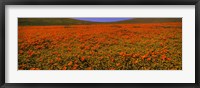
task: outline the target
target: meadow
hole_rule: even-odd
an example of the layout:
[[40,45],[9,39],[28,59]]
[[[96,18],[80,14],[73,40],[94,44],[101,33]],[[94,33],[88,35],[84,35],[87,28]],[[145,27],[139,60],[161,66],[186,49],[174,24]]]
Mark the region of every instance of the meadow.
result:
[[18,69],[21,70],[182,70],[182,22],[163,22],[161,23],[130,23],[122,24],[124,23],[112,24],[90,24],[68,25],[33,25],[23,26],[25,25],[18,26]]

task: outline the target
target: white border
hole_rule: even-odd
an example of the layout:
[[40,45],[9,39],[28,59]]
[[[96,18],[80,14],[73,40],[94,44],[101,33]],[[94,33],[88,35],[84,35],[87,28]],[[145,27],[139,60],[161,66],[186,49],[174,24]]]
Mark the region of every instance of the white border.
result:
[[[53,6],[45,5],[47,6],[37,5],[39,6],[33,5],[34,6],[28,5],[6,5],[5,15],[6,25],[5,24],[6,32],[6,62],[5,60],[6,66],[6,70],[5,75],[6,73],[5,82],[8,83],[195,83],[195,5],[165,5],[160,6],[146,5],[145,6],[139,5],[110,5],[105,6],[101,5],[96,6],[94,5],[87,6],[87,5],[83,6],[73,5],[65,5]],[[183,70],[177,71],[140,71],[136,70],[132,71],[99,71],[52,71],[17,71],[17,17],[144,17],[183,17],[183,40],[182,42],[183,46],[182,51]]]

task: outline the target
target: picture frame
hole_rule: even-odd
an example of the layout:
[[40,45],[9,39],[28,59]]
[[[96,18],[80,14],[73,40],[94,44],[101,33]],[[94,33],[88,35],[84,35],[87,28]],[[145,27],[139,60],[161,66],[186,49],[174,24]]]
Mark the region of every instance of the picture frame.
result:
[[[200,1],[198,0],[122,0],[73,0],[26,0],[3,0],[0,2],[1,4],[1,8],[0,6],[1,12],[0,18],[1,22],[0,26],[1,31],[0,46],[0,56],[1,58],[0,63],[1,61],[0,68],[0,80],[1,88],[32,88],[41,87],[41,88],[45,87],[56,88],[62,88],[66,87],[73,88],[89,87],[91,88],[96,87],[108,88],[112,87],[121,88],[125,87],[128,88],[157,88],[164,87],[169,88],[198,88],[200,87],[199,72],[200,71],[199,66],[200,60],[199,62],[200,54],[198,54],[198,53],[200,49],[199,45],[200,41],[199,42],[200,32],[200,27],[199,23],[200,19]],[[5,73],[5,67],[6,65],[5,60],[6,58],[5,53],[6,55],[5,49],[6,45],[5,43],[6,37],[5,29],[6,31],[5,24],[6,26],[5,19],[6,18],[5,11],[5,6],[7,5],[162,5],[195,5],[195,83],[5,83],[5,78],[6,74]]]

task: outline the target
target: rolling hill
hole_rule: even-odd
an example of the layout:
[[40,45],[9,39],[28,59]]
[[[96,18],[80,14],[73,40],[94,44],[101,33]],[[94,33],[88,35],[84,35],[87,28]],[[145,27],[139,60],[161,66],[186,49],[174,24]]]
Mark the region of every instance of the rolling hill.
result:
[[123,23],[154,23],[169,22],[182,22],[182,18],[136,18],[128,20],[121,21],[115,22],[94,22],[79,20],[74,19],[70,18],[18,18],[18,24],[19,26],[38,25],[74,25],[83,24],[87,25],[92,24],[109,24],[116,23],[114,24],[118,23],[122,24]]

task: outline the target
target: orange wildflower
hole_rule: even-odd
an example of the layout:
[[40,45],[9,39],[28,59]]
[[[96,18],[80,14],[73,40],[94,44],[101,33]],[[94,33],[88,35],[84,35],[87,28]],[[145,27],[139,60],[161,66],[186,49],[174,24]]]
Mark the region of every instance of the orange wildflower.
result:
[[172,58],[167,58],[168,61],[172,60],[170,59]]
[[152,58],[147,58],[148,61],[152,60],[150,59]]
[[66,70],[67,68],[65,65],[62,69],[62,70]]
[[56,58],[57,61],[61,61],[61,58]]
[[83,57],[82,56],[81,61],[84,61],[86,59]]
[[166,59],[166,55],[162,55],[162,60],[165,60]]
[[73,63],[71,60],[68,64],[68,66],[71,66]]
[[121,64],[120,63],[116,63],[116,66],[120,66]]
[[37,68],[30,68],[30,70],[35,70]]

